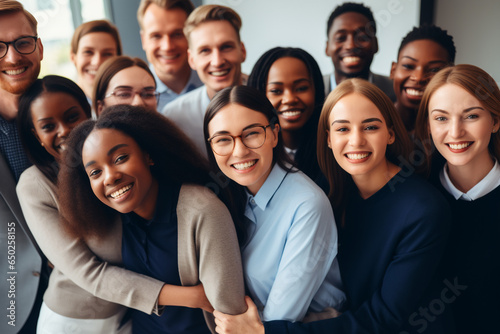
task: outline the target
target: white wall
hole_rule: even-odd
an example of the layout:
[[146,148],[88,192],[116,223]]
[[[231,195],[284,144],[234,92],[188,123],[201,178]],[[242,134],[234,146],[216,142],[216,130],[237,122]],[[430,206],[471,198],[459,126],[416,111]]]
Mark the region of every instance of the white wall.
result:
[[500,83],[500,67],[499,63],[500,55],[500,1],[496,0],[437,0],[435,18],[435,23],[448,31],[454,38],[455,44],[457,49],[456,64],[465,63],[472,64],[480,67],[491,75],[497,83]]
[[[247,59],[243,66],[243,72],[249,73],[258,58],[266,51],[275,46],[282,46],[301,47],[313,55],[324,74],[332,72],[333,66],[330,59],[325,54],[327,20],[333,9],[345,1],[339,0],[204,0],[203,4],[218,4],[228,6],[236,10],[242,18],[243,24],[241,32],[241,37],[247,49]],[[371,68],[373,72],[385,75],[389,74],[391,62],[397,59],[397,50],[402,39],[413,27],[418,25],[420,9],[420,0],[370,0],[363,2],[372,9],[377,23],[377,35],[379,42],[379,51],[376,55]],[[358,0],[353,2],[362,2]]]

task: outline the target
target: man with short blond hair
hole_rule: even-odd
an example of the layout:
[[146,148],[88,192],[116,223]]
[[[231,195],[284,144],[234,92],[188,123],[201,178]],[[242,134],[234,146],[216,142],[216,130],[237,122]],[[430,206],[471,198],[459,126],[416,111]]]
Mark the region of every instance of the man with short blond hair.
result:
[[244,44],[240,41],[240,29],[242,25],[240,16],[231,8],[217,5],[205,5],[199,7],[191,13],[186,22],[184,32],[189,42],[188,57],[189,63],[192,69],[196,70],[204,85],[172,102],[163,109],[163,114],[173,121],[190,137],[202,153],[207,155],[203,131],[203,120],[207,106],[216,93],[227,87],[244,84],[241,69],[241,65],[247,56]]
[[141,31],[140,32],[142,44],[157,84],[157,89],[160,94],[158,102],[158,110],[162,110],[165,105],[180,96],[202,85],[197,73],[189,67],[187,56],[188,43],[183,33],[184,24],[187,18],[194,8],[193,4],[188,0],[142,0],[138,9],[137,16]]
[[0,268],[3,277],[0,284],[0,303],[4,313],[0,323],[0,333],[35,333],[36,325],[42,297],[46,284],[46,277],[42,273],[42,255],[27,226],[22,214],[15,189],[19,176],[30,164],[22,147],[16,124],[19,97],[34,83],[40,71],[40,63],[43,57],[43,46],[37,35],[37,21],[18,1],[2,0],[0,4],[0,195],[0,245],[1,249]]

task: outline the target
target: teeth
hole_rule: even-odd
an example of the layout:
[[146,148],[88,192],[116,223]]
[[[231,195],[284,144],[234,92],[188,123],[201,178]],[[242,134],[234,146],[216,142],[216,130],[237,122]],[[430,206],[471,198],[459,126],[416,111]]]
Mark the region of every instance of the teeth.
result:
[[132,184],[130,184],[116,191],[109,195],[113,198],[114,199],[115,199],[119,197],[125,193],[132,188]]
[[5,73],[9,75],[17,75],[22,73],[26,71],[26,68],[20,68],[22,69],[12,70],[6,70]]
[[243,163],[241,163],[233,164],[233,167],[238,170],[242,170],[247,169],[255,165],[256,161],[257,160],[255,160]]
[[212,75],[217,76],[223,76],[229,73],[229,70],[226,70],[222,71],[217,71],[211,72]]
[[167,60],[171,60],[177,58],[177,55],[165,55],[160,57],[163,58]]
[[360,57],[352,56],[347,56],[349,57],[345,57],[341,60],[343,60],[343,62],[348,63],[353,63],[358,62],[360,61]]
[[453,144],[448,144],[450,148],[457,150],[465,148],[471,145],[470,141],[469,143]]
[[97,70],[87,70],[87,73],[91,75],[94,75],[95,76],[97,72]]
[[407,87],[406,92],[408,95],[420,97],[423,96],[423,91],[410,88],[408,88]]
[[67,147],[65,143],[60,143],[62,144],[59,144],[56,148],[62,151],[64,151],[68,148]]
[[297,116],[301,114],[301,111],[285,111],[280,113],[285,117],[292,117]]
[[354,160],[358,160],[363,159],[369,156],[369,153],[365,153],[361,154],[346,154],[349,159]]

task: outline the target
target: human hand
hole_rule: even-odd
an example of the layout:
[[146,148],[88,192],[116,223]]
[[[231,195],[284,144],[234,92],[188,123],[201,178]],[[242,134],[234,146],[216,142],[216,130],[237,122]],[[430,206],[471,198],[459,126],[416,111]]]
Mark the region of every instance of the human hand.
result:
[[253,302],[250,297],[246,296],[245,299],[248,308],[246,312],[238,315],[228,315],[218,311],[214,311],[216,327],[216,332],[220,334],[230,334],[234,333],[243,334],[265,334],[265,330],[258,313],[256,305]]
[[200,308],[210,313],[214,312],[214,309],[209,301],[206,296],[202,283],[192,287],[193,291],[193,296],[195,303],[192,307],[195,308]]

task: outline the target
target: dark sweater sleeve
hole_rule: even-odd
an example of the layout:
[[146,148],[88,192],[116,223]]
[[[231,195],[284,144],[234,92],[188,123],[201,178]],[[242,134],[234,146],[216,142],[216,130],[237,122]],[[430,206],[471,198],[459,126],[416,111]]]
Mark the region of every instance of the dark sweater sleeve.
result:
[[[366,333],[397,333],[403,326],[408,325],[410,315],[416,310],[425,290],[429,287],[443,253],[450,227],[449,208],[444,199],[436,193],[436,196],[427,196],[402,208],[395,205],[381,209],[374,214],[374,224],[378,213],[390,214],[390,210],[408,210],[407,219],[402,224],[402,232],[397,234],[384,231],[380,233],[388,233],[388,242],[396,242],[395,254],[387,267],[377,269],[384,270],[382,284],[371,296],[356,309],[349,310],[337,318],[329,319],[306,324],[281,321],[276,321],[265,323],[266,333],[343,333],[361,334]],[[390,240],[397,237],[399,240]]]

